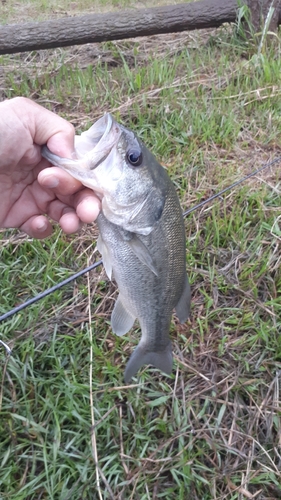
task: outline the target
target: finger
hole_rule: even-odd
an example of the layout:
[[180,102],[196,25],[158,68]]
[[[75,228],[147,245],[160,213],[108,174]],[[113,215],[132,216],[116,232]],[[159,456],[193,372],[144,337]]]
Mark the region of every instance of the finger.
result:
[[85,188],[77,193],[74,199],[74,203],[76,208],[76,212],[79,218],[85,223],[90,223],[96,220],[100,211],[101,207],[101,203],[99,199],[95,196],[94,192],[90,189]]
[[53,201],[49,203],[47,210],[47,215],[53,220],[57,222],[61,220],[62,216],[66,214],[71,213],[75,214],[78,219],[74,208],[63,202],[58,199],[54,199]]
[[[23,231],[30,236],[37,239],[43,239],[51,235],[53,231],[52,226],[46,217],[42,216],[34,216],[27,220],[20,228]],[[75,233],[81,229],[82,224],[75,212],[71,210],[63,213],[63,209],[59,211],[63,214],[57,219],[63,231],[67,234]],[[65,208],[65,210],[69,210],[69,208]]]
[[67,234],[71,234],[76,232],[80,230],[82,226],[82,224],[75,212],[70,212],[63,214],[59,221],[59,223],[63,231]]
[[51,235],[53,230],[51,225],[47,218],[43,216],[39,215],[40,216],[36,215],[28,219],[25,223],[21,225],[20,229],[30,236],[37,239],[43,239]]
[[79,231],[82,225],[82,224],[74,209],[61,201],[57,199],[49,203],[48,212],[48,216],[52,218],[54,221],[59,222],[62,229],[66,234],[70,234]]
[[51,151],[58,155],[71,158],[71,155],[74,150],[74,127],[68,122],[59,116],[43,107],[31,100],[23,97],[17,97],[12,100],[14,110],[19,116],[21,120],[24,118],[26,121],[26,127],[28,128],[35,143],[39,145],[47,144]]
[[42,107],[38,105],[35,110],[36,120],[36,125],[34,138],[34,142],[40,145],[47,144],[49,148],[53,153],[63,157],[67,157],[71,158],[74,151],[74,139],[75,131],[73,125],[68,122],[59,116],[44,108],[44,114],[42,111]]
[[51,189],[57,194],[64,196],[71,195],[75,193],[82,188],[82,184],[68,173],[57,167],[51,167],[42,170],[38,176],[38,181],[41,186],[46,189]]
[[[57,167],[51,167],[40,172],[38,176],[38,181],[41,186],[45,188],[50,189],[55,192],[57,196],[68,196],[77,193],[72,199],[68,199],[67,203],[75,208],[78,216],[84,223],[89,223],[95,221],[100,210],[100,201],[95,194],[93,190],[86,188],[81,189],[82,184],[66,172]],[[53,218],[54,215],[48,214]],[[53,220],[59,220],[59,217]]]

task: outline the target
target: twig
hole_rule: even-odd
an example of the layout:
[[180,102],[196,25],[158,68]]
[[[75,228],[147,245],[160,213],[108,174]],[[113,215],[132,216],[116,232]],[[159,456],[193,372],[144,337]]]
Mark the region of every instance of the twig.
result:
[[0,344],[3,345],[7,352],[8,357],[11,353],[12,351],[10,348],[4,341],[0,340]]
[[[97,489],[100,500],[104,500],[103,499],[100,487],[100,480],[98,462],[98,458],[96,438],[95,423],[94,409],[93,402],[93,382],[92,384],[93,376],[93,356],[92,337],[92,333],[91,310],[91,301],[90,280],[89,273],[87,273],[88,298],[88,309],[89,329],[90,351],[90,362],[89,375],[90,403],[90,407],[92,427],[91,438],[92,448],[92,452],[94,460],[96,467],[96,475]],[[89,267],[89,261],[88,264]]]
[[9,356],[8,356],[5,361],[2,376],[2,378],[0,390],[0,414],[2,409],[3,392],[4,382],[6,374],[7,366],[9,358]]
[[123,461],[124,453],[123,439],[122,426],[122,407],[121,404],[119,408],[120,422],[120,455],[122,464],[126,474],[128,475],[129,471],[129,470],[124,460]]

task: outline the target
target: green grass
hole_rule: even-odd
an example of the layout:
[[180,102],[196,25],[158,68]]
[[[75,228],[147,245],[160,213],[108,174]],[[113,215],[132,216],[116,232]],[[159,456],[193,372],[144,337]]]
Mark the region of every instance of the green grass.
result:
[[[281,420],[280,397],[281,342],[280,199],[280,163],[186,218],[187,268],[192,286],[192,320],[181,326],[174,319],[171,328],[175,358],[173,375],[168,377],[149,367],[142,369],[130,387],[124,386],[123,374],[126,361],[139,340],[140,332],[136,329],[124,338],[114,337],[110,327],[110,315],[117,291],[100,268],[77,280],[1,324],[1,337],[12,349],[12,356],[6,359],[4,348],[0,347],[0,499],[23,500],[111,499],[132,500],[176,499],[208,500],[281,499],[280,452]],[[242,43],[231,27],[218,30],[91,45],[1,57],[0,99],[24,94],[69,119],[80,133],[106,111],[111,111],[118,120],[133,129],[166,167],[177,189],[184,211],[280,154],[281,68],[280,43],[266,44],[257,58],[257,45]],[[15,231],[2,231],[0,244],[1,314],[92,262],[97,233],[93,225],[73,237],[65,236],[57,229],[52,237],[42,242],[23,237]]]

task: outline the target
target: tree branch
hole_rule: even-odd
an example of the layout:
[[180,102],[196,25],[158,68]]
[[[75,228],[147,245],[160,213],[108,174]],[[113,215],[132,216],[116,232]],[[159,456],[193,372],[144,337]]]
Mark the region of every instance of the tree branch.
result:
[[226,22],[234,22],[236,18],[237,0],[201,0],[196,2],[151,8],[123,10],[119,13],[91,14],[75,17],[69,17],[37,23],[28,23],[16,25],[1,25],[0,30],[0,54],[4,54],[74,45],[144,36],[213,27],[217,27]]
[[[82,16],[63,18],[36,23],[28,23],[16,25],[1,25],[0,30],[0,54],[4,54],[74,45],[112,40],[117,40],[136,37],[217,27],[224,23],[235,22],[238,8],[238,0],[201,0],[191,3],[179,4],[154,8],[136,9],[126,10],[119,12],[100,14],[90,14]],[[277,13],[278,24],[281,24],[281,10]],[[243,0],[250,5],[252,0]]]

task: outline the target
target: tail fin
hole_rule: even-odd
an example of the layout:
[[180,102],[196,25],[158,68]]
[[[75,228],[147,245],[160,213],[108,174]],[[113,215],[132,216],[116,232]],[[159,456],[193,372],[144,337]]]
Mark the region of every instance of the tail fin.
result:
[[127,364],[124,375],[125,382],[128,383],[141,367],[146,364],[150,364],[166,373],[166,374],[170,374],[172,370],[173,360],[172,352],[171,348],[171,344],[168,344],[165,350],[159,351],[148,351],[148,346],[140,343],[135,350],[131,356]]

